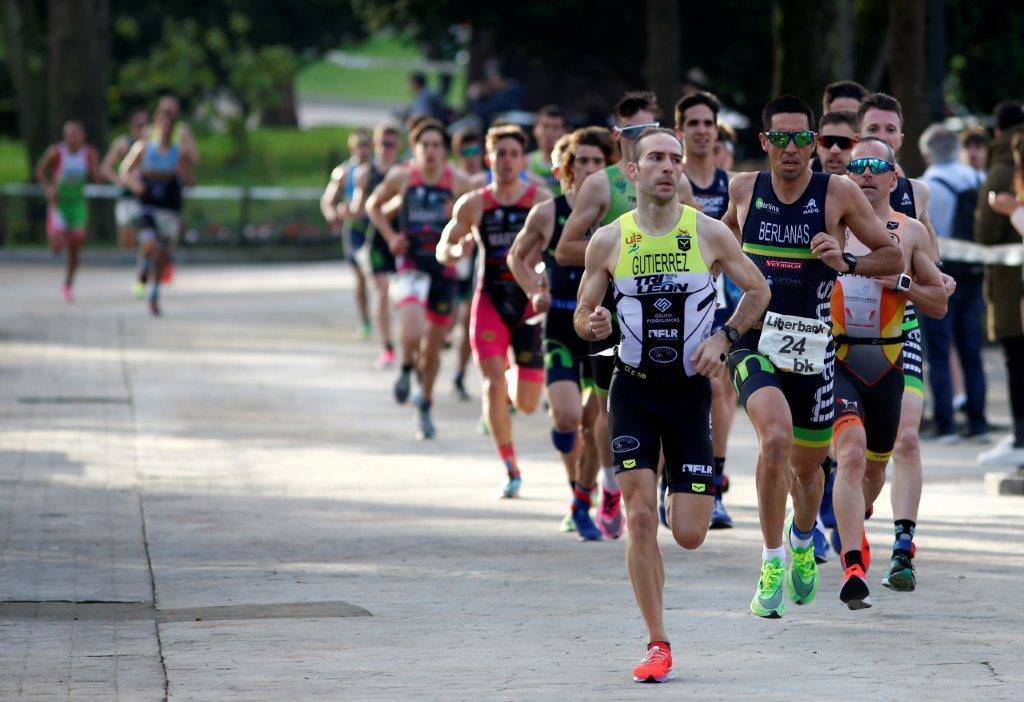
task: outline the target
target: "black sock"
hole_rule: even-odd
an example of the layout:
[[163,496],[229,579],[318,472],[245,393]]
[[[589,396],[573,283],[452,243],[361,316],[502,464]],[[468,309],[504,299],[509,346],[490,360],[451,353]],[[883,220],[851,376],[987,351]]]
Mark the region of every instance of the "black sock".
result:
[[863,570],[863,566],[862,555],[860,550],[851,550],[844,553],[842,557],[844,568],[848,568],[853,565],[860,565]]
[[411,372],[413,368],[413,363],[403,363],[401,366],[401,374],[407,374]]
[[460,385],[462,384],[464,377],[464,372],[460,370],[455,373],[453,380],[454,383]]
[[722,495],[723,479],[726,457],[714,457],[714,469],[715,497],[721,499]]
[[902,555],[907,558],[911,558],[911,551],[912,543],[916,527],[916,522],[908,519],[894,520],[895,541],[893,548],[894,555]]

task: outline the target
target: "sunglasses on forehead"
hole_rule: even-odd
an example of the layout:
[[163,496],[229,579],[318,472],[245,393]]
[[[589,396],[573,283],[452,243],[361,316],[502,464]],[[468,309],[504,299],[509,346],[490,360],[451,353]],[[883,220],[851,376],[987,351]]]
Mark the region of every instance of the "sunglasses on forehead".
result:
[[825,148],[830,149],[835,146],[842,150],[847,150],[852,149],[854,142],[853,138],[839,135],[822,135],[818,137],[818,143]]
[[763,132],[771,145],[780,148],[786,148],[791,141],[799,148],[803,148],[812,144],[815,139],[815,132],[808,130],[804,130],[793,132],[774,130]]
[[847,167],[848,172],[860,175],[870,168],[871,173],[876,175],[895,170],[895,165],[892,163],[879,158],[869,157],[871,158],[864,158],[856,159],[850,162]]
[[614,131],[621,136],[621,137],[631,141],[636,140],[647,128],[656,128],[660,127],[660,122],[653,122],[644,124],[632,125],[625,127],[614,127]]
[[463,147],[459,152],[462,157],[469,157],[473,156],[480,155],[482,151],[480,145],[474,145]]

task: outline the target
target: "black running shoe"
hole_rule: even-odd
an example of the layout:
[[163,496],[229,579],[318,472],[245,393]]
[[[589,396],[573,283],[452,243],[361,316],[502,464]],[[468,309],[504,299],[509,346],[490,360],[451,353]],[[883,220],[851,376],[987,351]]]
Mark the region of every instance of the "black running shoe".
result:
[[395,400],[399,404],[403,404],[408,401],[411,389],[411,369],[402,369],[394,385],[393,391]]
[[418,418],[417,416],[418,425],[417,438],[424,440],[433,439],[436,435],[436,430],[430,415],[430,407],[425,407],[421,404],[418,408]]

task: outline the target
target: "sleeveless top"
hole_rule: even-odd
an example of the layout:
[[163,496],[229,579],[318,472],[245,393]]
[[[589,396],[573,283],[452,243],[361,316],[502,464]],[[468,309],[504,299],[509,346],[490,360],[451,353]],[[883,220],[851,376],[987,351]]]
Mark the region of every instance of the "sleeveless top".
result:
[[409,250],[395,260],[399,271],[415,269],[429,274],[455,278],[454,268],[444,266],[436,260],[436,249],[442,233],[452,214],[454,169],[447,165],[436,183],[426,183],[418,167],[414,164],[410,164],[408,183],[399,216],[400,231],[409,239]]
[[[893,210],[912,218],[917,219],[917,207],[911,180],[905,177],[898,177],[896,186],[890,194],[890,205]],[[920,323],[916,313],[916,307],[908,299],[905,309],[903,327],[904,331],[911,331],[920,327]]]
[[477,287],[479,291],[488,295],[499,314],[507,320],[518,321],[526,311],[528,299],[515,280],[507,264],[507,255],[516,236],[522,228],[526,217],[533,204],[538,189],[536,185],[530,185],[514,204],[505,205],[498,202],[490,188],[484,188],[479,191],[483,201],[483,211],[479,231],[482,257]]
[[[782,203],[774,192],[770,172],[759,172],[757,177],[742,231],[742,248],[768,281],[772,296],[766,312],[812,319],[828,323],[832,320],[830,302],[837,273],[814,256],[810,249],[810,241],[818,233],[826,230],[825,204],[830,174],[813,173],[805,191],[791,204]],[[760,328],[748,331],[739,343],[756,349],[760,335]]]
[[543,179],[548,189],[556,196],[561,195],[561,190],[559,181],[552,172],[551,166],[545,163],[540,150],[532,151],[528,156],[528,161],[527,170]]
[[673,231],[657,236],[646,233],[637,226],[634,212],[625,213],[619,219],[621,232],[620,249],[612,280],[621,333],[618,349],[619,362],[633,370],[637,377],[657,379],[677,379],[696,374],[690,358],[699,344],[711,334],[716,298],[712,275],[700,251],[695,209],[685,205]]
[[[902,326],[907,295],[882,286],[876,279],[855,275],[843,274],[838,276],[831,302],[833,329],[837,346],[836,357],[858,377],[870,386],[891,369],[900,366],[903,338]],[[907,216],[894,211],[886,226],[898,245],[902,246],[901,239],[906,230]],[[857,256],[867,254],[870,250],[848,231],[845,250]]]
[[712,182],[707,188],[701,188],[693,180],[688,177],[696,202],[701,205],[702,212],[708,216],[720,220],[727,211],[729,203],[729,185],[727,172],[716,168]]
[[555,215],[554,229],[543,255],[549,292],[552,299],[552,309],[575,310],[580,279],[584,267],[568,266],[563,266],[557,263],[554,253],[561,236],[563,228],[572,210],[565,196],[561,195],[554,199]]
[[181,157],[180,146],[176,143],[172,143],[163,151],[159,142],[149,141],[146,145],[142,158],[141,173],[145,191],[140,199],[142,204],[169,210],[182,210],[182,189],[177,170]]
[[66,207],[83,206],[85,202],[83,188],[87,181],[89,174],[88,161],[89,147],[83,144],[76,153],[72,153],[63,142],[57,145],[58,159],[54,174],[57,192],[57,203],[59,207]]
[[615,221],[623,214],[636,208],[637,200],[635,184],[627,178],[624,172],[616,165],[606,167],[603,171],[607,174],[609,185],[609,200],[607,212],[599,226],[605,226]]

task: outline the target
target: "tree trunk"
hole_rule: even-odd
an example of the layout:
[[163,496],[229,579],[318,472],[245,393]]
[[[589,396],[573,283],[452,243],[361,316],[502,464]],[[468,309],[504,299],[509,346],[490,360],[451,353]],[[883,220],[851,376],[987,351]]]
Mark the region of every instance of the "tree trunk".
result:
[[89,143],[104,151],[107,145],[107,112],[106,91],[108,83],[108,59],[110,47],[109,27],[110,23],[109,0],[49,0],[50,59],[49,69],[50,103],[50,129],[55,136],[59,134],[63,121],[76,118],[84,123]]
[[1,0],[0,5],[0,25],[6,50],[6,57],[14,93],[20,135],[26,147],[30,173],[52,139],[47,118],[48,107],[46,87],[47,81],[47,50],[45,29],[36,3],[13,0]]
[[281,86],[280,101],[275,104],[264,109],[261,119],[261,124],[265,126],[280,127],[297,127],[298,123],[294,75],[288,82]]
[[948,66],[947,59],[947,49],[945,7],[945,0],[929,0],[928,13],[928,90],[929,116],[933,121],[938,121],[944,118],[946,113],[944,90],[943,85]]
[[837,29],[839,14],[835,5],[828,3],[809,3],[804,0],[774,0],[772,8],[773,62],[773,95],[790,94],[803,98],[818,112],[825,86],[836,78],[835,69],[844,52]]
[[680,81],[680,68],[679,39],[680,33],[678,7],[676,0],[647,0],[647,17],[645,74],[647,85],[656,94],[662,114],[662,123],[668,125],[672,123],[674,106],[679,97]]
[[925,22],[925,0],[893,0],[890,4],[890,20],[891,32],[889,46],[890,85],[893,95],[901,102],[903,113],[903,129],[905,136],[900,154],[900,162],[909,177],[918,176],[924,169],[925,165],[917,146],[917,140],[929,123],[927,96],[925,90],[926,83]]

